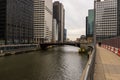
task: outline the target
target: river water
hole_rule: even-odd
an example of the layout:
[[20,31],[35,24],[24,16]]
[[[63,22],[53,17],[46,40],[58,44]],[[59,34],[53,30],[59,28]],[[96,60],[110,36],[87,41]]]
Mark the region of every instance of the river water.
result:
[[44,50],[33,52],[27,53],[16,55],[9,56],[7,57],[1,57],[0,60],[0,80],[80,80],[80,77],[85,66],[88,60],[86,55],[82,54],[82,55],[78,53],[78,50],[79,48],[71,46],[61,46],[57,47],[47,50],[44,51]]

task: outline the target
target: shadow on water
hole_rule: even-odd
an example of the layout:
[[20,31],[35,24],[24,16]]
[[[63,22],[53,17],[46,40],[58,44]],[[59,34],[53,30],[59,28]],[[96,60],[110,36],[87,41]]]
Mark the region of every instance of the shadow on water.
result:
[[23,54],[12,56],[0,58],[0,80],[79,80],[83,70],[88,60],[86,55],[84,54],[80,54],[78,53],[78,49],[77,47],[67,46],[59,46],[61,47],[56,47],[51,49],[38,51],[29,53],[30,54]]

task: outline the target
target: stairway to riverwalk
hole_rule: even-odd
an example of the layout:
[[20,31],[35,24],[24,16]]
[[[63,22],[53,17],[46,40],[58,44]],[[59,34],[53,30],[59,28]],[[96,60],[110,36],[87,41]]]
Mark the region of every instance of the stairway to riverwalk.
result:
[[95,66],[94,79],[95,80],[120,80],[120,57],[112,52],[109,51],[101,47],[97,46],[96,57],[96,59],[95,64],[96,62]]

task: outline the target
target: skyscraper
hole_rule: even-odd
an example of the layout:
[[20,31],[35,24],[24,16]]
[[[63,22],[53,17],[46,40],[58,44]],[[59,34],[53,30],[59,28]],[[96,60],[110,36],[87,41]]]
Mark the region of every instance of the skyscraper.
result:
[[95,10],[91,9],[89,10],[88,11],[88,16],[86,18],[86,37],[93,37],[94,27],[94,11]]
[[0,44],[14,44],[31,43],[33,38],[33,0],[0,0]]
[[88,24],[88,16],[86,16],[86,38],[88,34],[88,27],[89,29]]
[[118,0],[117,5],[118,6],[117,10],[118,8],[117,13],[117,20],[118,18],[117,26],[118,24],[117,31],[117,36],[120,36],[120,0]]
[[53,19],[53,23],[52,36],[52,42],[58,42],[58,25],[56,19]]
[[52,0],[34,0],[34,42],[37,43],[51,42],[52,40],[52,19],[53,15],[52,17],[53,13],[53,7]]
[[58,1],[55,1],[53,4],[53,18],[57,20],[58,28],[58,34],[59,38],[58,36],[58,42],[63,42],[64,40],[64,32],[65,18],[65,10],[63,4]]
[[88,9],[88,16],[86,18],[86,37],[88,41],[88,42],[92,42],[93,41],[94,31],[94,9],[90,9],[89,11]]
[[68,40],[67,39],[67,29],[64,29],[64,41]]
[[120,4],[120,3],[117,2],[120,0],[103,0],[105,1],[101,0],[96,0],[95,3],[95,20],[96,34],[97,41],[103,41],[101,40],[105,39],[118,36],[119,34],[120,36],[119,31],[120,33],[119,27],[120,25],[118,25],[119,23],[118,14],[119,16],[119,12],[118,8],[119,10],[119,5],[117,4]]

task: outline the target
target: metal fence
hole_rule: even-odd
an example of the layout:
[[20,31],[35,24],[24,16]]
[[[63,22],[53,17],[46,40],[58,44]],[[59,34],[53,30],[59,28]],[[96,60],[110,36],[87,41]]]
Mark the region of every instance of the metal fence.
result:
[[96,48],[92,46],[92,50],[93,48],[92,53],[89,57],[89,58],[88,62],[84,71],[81,79],[79,80],[93,80],[94,76],[94,71],[95,63],[96,49]]
[[102,44],[107,45],[118,48],[120,48],[120,36],[118,37],[117,37],[106,39],[102,41]]

